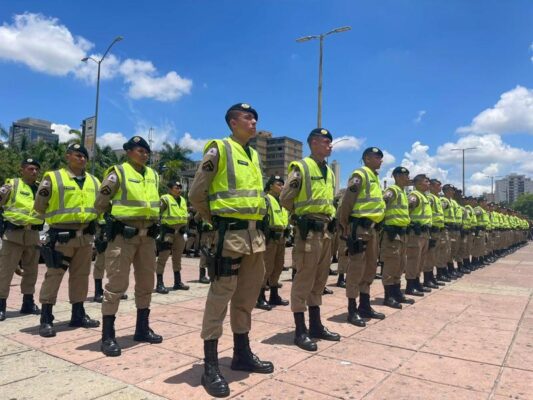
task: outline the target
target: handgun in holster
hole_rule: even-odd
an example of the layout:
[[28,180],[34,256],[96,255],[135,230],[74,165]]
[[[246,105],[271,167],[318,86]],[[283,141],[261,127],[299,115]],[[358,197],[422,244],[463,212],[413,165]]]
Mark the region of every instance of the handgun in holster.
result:
[[353,255],[364,252],[367,247],[367,241],[363,240],[362,238],[357,236],[357,232],[358,220],[354,218],[351,223],[352,227],[351,228],[351,232],[347,239],[347,247],[349,255]]
[[298,227],[300,235],[302,240],[305,241],[309,232],[309,220],[306,218],[302,216],[298,217],[296,217],[296,224]]
[[106,232],[105,226],[100,226],[99,234],[95,237],[95,239],[94,243],[98,254],[101,254],[105,252],[107,248],[108,242],[106,241],[105,234],[105,230]]
[[430,248],[434,248],[436,246],[437,242],[437,240],[435,239],[430,238],[428,243],[428,247]]
[[55,246],[57,242],[62,243],[67,243],[70,239],[70,234],[67,232],[55,232],[51,231],[53,232],[49,232],[49,239],[47,243],[40,247],[40,251],[45,263],[48,268],[61,268],[66,271],[70,265],[71,257],[64,256],[62,252],[55,250]]

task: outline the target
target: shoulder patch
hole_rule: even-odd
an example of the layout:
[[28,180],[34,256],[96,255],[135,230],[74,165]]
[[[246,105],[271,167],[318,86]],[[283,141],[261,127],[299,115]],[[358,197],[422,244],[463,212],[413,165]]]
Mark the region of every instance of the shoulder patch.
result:
[[214,170],[214,165],[212,161],[210,160],[206,160],[202,165],[202,170],[208,172],[210,172]]
[[44,197],[48,197],[50,193],[48,189],[47,188],[43,188],[41,189],[40,189],[38,193],[39,195]]
[[6,186],[2,186],[0,189],[0,193],[4,193],[3,194],[7,193],[10,188],[10,186],[8,185],[4,185]]
[[213,147],[209,149],[205,154],[206,155],[208,155],[214,157],[218,155],[218,149],[215,147]]
[[104,186],[100,189],[100,193],[103,195],[108,196],[111,194],[111,189],[109,188],[110,187],[106,185]]
[[290,182],[289,186],[294,189],[298,188],[300,185],[299,180],[295,179],[294,179]]
[[108,181],[111,182],[117,182],[118,178],[116,174],[117,173],[111,173],[107,178]]

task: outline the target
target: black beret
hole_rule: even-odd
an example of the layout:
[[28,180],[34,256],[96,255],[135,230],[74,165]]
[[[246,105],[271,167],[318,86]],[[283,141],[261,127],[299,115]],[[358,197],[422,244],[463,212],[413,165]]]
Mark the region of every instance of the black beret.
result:
[[451,184],[445,184],[442,188],[443,191],[454,190],[455,192],[455,187]]
[[265,185],[265,192],[269,190],[272,184],[276,182],[280,182],[284,185],[284,181],[282,177],[277,175],[272,175],[268,180]]
[[257,111],[248,104],[246,103],[237,103],[230,107],[227,111],[225,117],[227,124],[229,124],[229,113],[232,111],[239,111],[252,113],[257,121],[258,119],[258,115]]
[[430,183],[433,184],[441,184],[443,183],[439,180],[434,178],[432,179],[430,179]]
[[370,154],[376,154],[382,157],[384,156],[382,151],[379,148],[375,147],[370,147],[368,148],[367,148],[363,151],[362,158]]
[[322,128],[314,128],[309,134],[307,140],[309,144],[310,139],[315,136],[324,137],[328,138],[331,142],[333,140],[331,132],[329,130]]
[[171,181],[167,183],[167,187],[170,188],[174,188],[172,187],[177,186],[181,188],[182,188],[182,185],[180,181]]
[[28,158],[21,161],[21,167],[23,167],[27,165],[33,165],[39,168],[41,168],[41,166],[37,159],[32,158]]
[[392,172],[392,176],[404,174],[408,175],[409,174],[409,170],[404,167],[400,166],[399,166],[395,168],[394,169]]
[[134,136],[129,140],[123,144],[123,149],[126,150],[130,150],[136,147],[141,147],[145,149],[149,152],[151,152],[150,146],[146,140],[140,136]]
[[88,160],[89,156],[88,151],[83,145],[79,144],[72,144],[68,146],[67,151],[68,152],[77,152],[82,153]]

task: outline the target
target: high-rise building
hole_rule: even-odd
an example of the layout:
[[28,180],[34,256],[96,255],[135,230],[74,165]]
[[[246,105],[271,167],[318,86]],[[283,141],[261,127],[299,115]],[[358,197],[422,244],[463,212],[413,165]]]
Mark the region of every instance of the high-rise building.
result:
[[341,180],[340,173],[340,164],[337,160],[333,160],[330,165],[330,166],[333,171],[335,178],[335,194],[339,193],[340,187],[340,178]]
[[302,142],[285,136],[281,137],[273,137],[272,132],[263,131],[259,131],[254,138],[250,140],[250,145],[256,149],[259,155],[263,168],[264,176],[278,175],[283,177],[286,181],[289,163],[302,158]]
[[29,117],[13,122],[10,128],[9,137],[10,143],[20,146],[24,136],[29,143],[34,143],[40,141],[51,143],[58,143],[59,137],[51,127],[52,123],[44,120]]
[[502,179],[496,180],[495,185],[495,202],[504,202],[511,204],[518,199],[520,195],[528,193],[533,193],[533,181],[524,175],[519,175],[513,172]]

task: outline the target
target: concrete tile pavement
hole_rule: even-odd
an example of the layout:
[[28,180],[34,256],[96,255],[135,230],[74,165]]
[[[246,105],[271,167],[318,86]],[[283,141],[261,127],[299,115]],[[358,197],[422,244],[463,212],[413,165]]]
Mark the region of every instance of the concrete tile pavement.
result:
[[[346,324],[346,300],[344,290],[335,287],[336,277],[330,277],[328,284],[335,294],[323,297],[322,320],[328,328],[343,335],[340,342],[318,342],[318,352],[310,353],[293,346],[293,323],[290,307],[277,307],[274,311],[253,310],[252,349],[262,358],[275,362],[275,373],[266,375],[231,371],[232,339],[229,323],[224,324],[224,333],[219,344],[221,370],[229,382],[233,397],[239,399],[484,399],[533,399],[533,243],[494,263],[417,300],[414,305],[395,310],[380,305],[383,295],[382,283],[376,280],[371,288],[374,307],[388,316],[384,321],[370,321],[364,329]],[[123,356],[109,359],[99,352],[100,329],[69,329],[70,308],[66,278],[62,284],[55,313],[59,334],[54,338],[44,339],[37,335],[38,316],[20,316],[18,310],[22,298],[18,286],[21,278],[15,277],[8,302],[8,319],[0,324],[0,399],[184,399],[209,399],[201,385],[203,347],[199,334],[208,285],[198,284],[198,259],[184,258],[182,276],[192,288],[188,291],[174,291],[167,295],[154,294],[151,316],[151,326],[166,339],[158,346],[132,341],[136,315],[132,287],[127,300],[122,302],[117,316],[117,337],[123,348]],[[90,296],[85,309],[94,318],[100,318],[100,305],[92,302]],[[291,285],[287,271],[282,277],[281,295],[288,299]],[[171,287],[173,277],[168,263],[164,282]],[[290,248],[286,255],[286,265],[291,265]],[[41,266],[37,289],[45,272]]]

